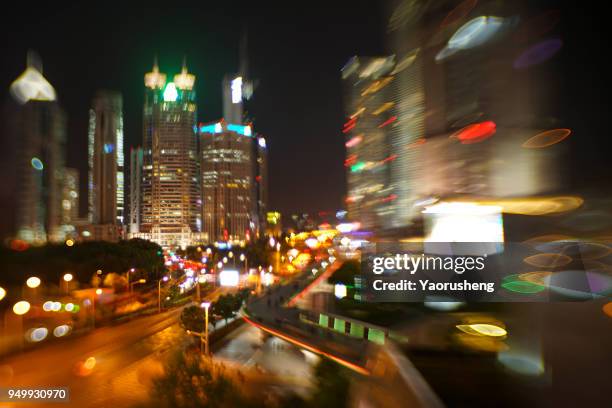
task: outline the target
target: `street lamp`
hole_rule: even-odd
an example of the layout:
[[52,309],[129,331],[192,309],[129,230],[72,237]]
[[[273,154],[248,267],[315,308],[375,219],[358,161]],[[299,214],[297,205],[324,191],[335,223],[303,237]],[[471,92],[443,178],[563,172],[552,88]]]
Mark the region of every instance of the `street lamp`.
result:
[[26,284],[29,288],[37,288],[39,285],[40,287],[41,282],[40,278],[36,277],[31,277],[27,279]]
[[158,281],[158,313],[162,312],[161,311],[161,281],[166,282],[169,280],[168,276],[163,276],[163,278],[159,280]]
[[60,287],[63,285],[67,294],[69,291],[69,281],[70,283],[73,279],[74,278],[72,274],[71,273],[67,273],[63,275],[62,280],[61,282],[60,280]]
[[209,336],[208,332],[209,318],[208,316],[209,308],[211,304],[210,302],[202,302],[200,306],[204,308],[205,310],[205,340],[205,355],[208,356],[209,352]]
[[0,300],[1,300],[5,297],[7,292],[6,291],[3,287],[0,287]]
[[228,256],[229,258],[233,258],[234,255],[232,251],[229,251]]
[[146,279],[138,279],[140,280],[131,283],[130,286],[130,294],[131,292],[132,294],[134,285],[138,284],[142,284],[146,283]]
[[23,315],[27,313],[30,309],[30,303],[24,300],[23,300],[14,304],[13,308],[13,312],[17,315]]

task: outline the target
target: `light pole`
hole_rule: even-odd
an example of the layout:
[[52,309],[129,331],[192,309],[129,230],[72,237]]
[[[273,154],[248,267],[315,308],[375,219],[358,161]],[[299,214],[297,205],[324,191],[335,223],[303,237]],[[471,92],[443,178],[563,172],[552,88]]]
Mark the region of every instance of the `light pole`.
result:
[[132,269],[129,269],[126,275],[127,275],[127,282],[128,288],[132,287],[130,285],[130,272],[134,272],[135,270],[135,268],[130,268]]
[[161,311],[161,282],[167,282],[169,278],[167,277],[169,276],[164,276],[162,279],[158,280],[158,313],[162,312]]
[[240,255],[240,260],[244,262],[245,272],[249,271],[248,270],[248,261],[247,257],[243,254]]
[[133,293],[133,289],[134,285],[138,284],[142,284],[146,283],[146,279],[138,279],[140,280],[131,283],[130,286],[130,293]]
[[208,356],[209,352],[209,335],[208,331],[209,319],[208,315],[210,304],[210,302],[202,302],[201,305],[205,310],[205,326],[204,330],[205,340],[205,355]]
[[62,281],[64,282],[66,293],[69,293],[69,281],[70,283],[73,279],[73,275],[69,273],[67,273],[63,275]]

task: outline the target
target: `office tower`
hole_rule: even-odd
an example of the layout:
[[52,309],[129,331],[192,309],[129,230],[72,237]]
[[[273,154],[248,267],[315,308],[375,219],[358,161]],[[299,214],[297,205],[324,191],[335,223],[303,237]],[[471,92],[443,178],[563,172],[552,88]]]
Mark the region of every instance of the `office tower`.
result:
[[268,170],[267,147],[266,139],[260,135],[258,135],[254,144],[253,142],[255,152],[254,156],[256,159],[254,162],[254,189],[255,211],[253,216],[253,220],[257,229],[256,234],[265,231],[267,222],[268,188]]
[[62,189],[62,223],[66,236],[75,236],[75,226],[78,222],[79,214],[79,170],[72,168],[65,168]]
[[360,222],[363,229],[380,229],[384,227],[383,222],[389,215],[398,193],[391,183],[391,166],[401,153],[401,150],[392,149],[390,129],[396,125],[397,117],[393,114],[392,89],[390,85],[393,79],[389,74],[394,65],[394,57],[353,57],[342,69],[342,74],[344,93],[344,104],[347,120],[342,130],[346,137],[347,153],[345,163],[347,170],[347,196],[346,200],[349,219]]
[[248,68],[247,45],[246,35],[244,35],[240,44],[240,54],[239,59],[240,61],[239,72],[235,74],[228,74],[224,76],[222,83],[223,117],[227,123],[242,124],[247,121],[245,118],[246,113],[244,103],[252,97],[254,84],[248,77]]
[[124,145],[122,103],[121,93],[106,90],[97,92],[92,101],[92,107],[89,113],[88,162],[89,170],[88,179],[89,221],[95,225],[121,226],[124,222]]
[[62,192],[64,180],[64,152],[66,136],[65,123],[65,115],[56,100],[55,90],[42,74],[42,65],[30,53],[27,68],[10,86],[10,91],[16,104],[11,104],[8,111],[7,124],[15,149],[8,158],[14,175],[14,188],[13,193],[14,207],[11,211],[14,221],[9,235],[18,239],[35,244],[63,241],[65,235],[62,225]]
[[255,138],[252,137],[252,128],[247,125],[229,124],[221,120],[220,122],[200,126],[201,166],[202,196],[203,203],[202,207],[203,233],[207,238],[208,242],[225,241],[245,241],[256,228],[251,216],[256,212],[256,206],[254,194],[254,170],[253,159]]
[[140,232],[141,216],[141,189],[143,158],[143,150],[140,146],[136,148],[132,148],[130,152],[130,167],[129,190],[129,220],[128,225],[130,234],[136,234]]
[[189,245],[201,227],[201,223],[196,130],[196,96],[194,88],[195,76],[189,73],[184,62],[181,73],[174,76],[174,82],[166,82],[166,75],[160,72],[156,62],[152,72],[145,74],[145,101],[143,113],[143,153],[141,215],[140,234],[149,234],[151,240],[167,248]]

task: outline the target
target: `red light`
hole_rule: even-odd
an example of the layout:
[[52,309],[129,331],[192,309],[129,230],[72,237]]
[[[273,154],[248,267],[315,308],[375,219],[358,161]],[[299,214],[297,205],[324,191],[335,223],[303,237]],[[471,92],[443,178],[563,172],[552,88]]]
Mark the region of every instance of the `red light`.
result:
[[343,129],[342,131],[343,133],[347,133],[351,130],[356,126],[356,123],[353,123]]
[[344,162],[345,167],[347,167],[351,166],[351,165],[356,163],[357,159],[357,156],[355,155],[351,155],[347,157],[347,158]]
[[397,195],[393,194],[389,196],[382,199],[382,202],[389,202],[395,200],[397,197]]
[[257,177],[255,178],[257,182],[260,182],[262,178],[262,177],[258,175],[259,176],[255,176]]
[[480,123],[469,125],[465,127],[453,135],[455,137],[463,144],[471,144],[480,142],[487,139],[493,135],[496,131],[496,124],[492,121],[486,121]]
[[415,141],[415,142],[408,145],[406,147],[409,149],[418,147],[426,143],[426,139],[424,138],[420,138]]
[[383,162],[388,162],[393,161],[398,157],[396,156],[398,155],[394,154],[392,155],[391,155],[383,160]]
[[397,120],[397,116],[392,116],[392,117],[388,119],[388,120],[384,122],[380,125],[377,127],[381,128]]

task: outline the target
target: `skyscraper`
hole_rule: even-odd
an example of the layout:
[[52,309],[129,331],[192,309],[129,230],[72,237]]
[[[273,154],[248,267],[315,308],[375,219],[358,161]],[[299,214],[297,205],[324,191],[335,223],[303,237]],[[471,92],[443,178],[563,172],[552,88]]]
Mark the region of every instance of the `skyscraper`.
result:
[[141,216],[141,187],[142,177],[143,155],[143,149],[140,147],[131,149],[130,154],[130,168],[129,191],[129,220],[128,225],[130,234],[136,234],[140,232]]
[[10,91],[17,104],[11,107],[7,120],[11,137],[15,142],[15,150],[8,159],[13,163],[15,185],[14,190],[14,224],[11,228],[11,236],[31,243],[60,242],[65,238],[65,231],[62,227],[62,192],[64,181],[64,152],[66,136],[65,131],[65,114],[56,101],[56,93],[52,86],[42,75],[42,66],[33,55],[29,55],[27,69],[10,85]]
[[189,73],[184,62],[181,73],[174,76],[174,82],[166,82],[166,75],[160,72],[156,62],[152,72],[145,74],[145,101],[143,115],[143,151],[141,215],[140,234],[148,234],[150,239],[165,247],[185,246],[190,244],[201,227],[196,128],[197,107],[194,86],[195,76]]
[[112,231],[116,231],[116,240],[119,236],[121,227],[124,223],[124,138],[123,131],[122,98],[118,92],[110,91],[98,91],[93,99],[89,115],[88,156],[88,164],[89,168],[88,183],[89,220],[92,224],[100,226],[106,225],[112,239]]
[[251,126],[232,124],[221,121],[214,123],[200,126],[202,196],[203,204],[202,208],[203,232],[209,242],[224,241],[244,241],[256,230],[253,216],[257,211],[254,183],[254,158],[255,150],[253,146],[254,140]]
[[79,171],[74,168],[65,168],[64,173],[64,178],[62,188],[62,224],[67,237],[68,236],[76,237],[76,230],[75,225],[78,221],[79,215]]
[[342,69],[344,92],[344,103],[347,120],[342,130],[346,137],[347,154],[345,164],[347,171],[348,194],[346,200],[349,218],[354,221],[359,221],[364,229],[380,229],[384,227],[383,223],[389,215],[397,196],[397,191],[391,183],[391,165],[401,151],[391,148],[391,128],[396,125],[397,116],[393,114],[392,89],[391,84],[393,77],[389,75],[394,65],[394,57],[353,57]]
[[254,188],[255,212],[253,218],[258,231],[265,231],[267,220],[268,192],[268,172],[267,143],[265,138],[258,134],[255,143],[253,143],[255,152],[254,171]]

